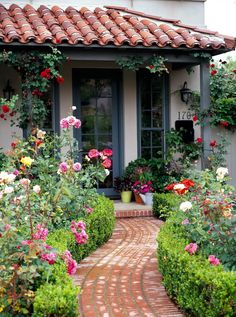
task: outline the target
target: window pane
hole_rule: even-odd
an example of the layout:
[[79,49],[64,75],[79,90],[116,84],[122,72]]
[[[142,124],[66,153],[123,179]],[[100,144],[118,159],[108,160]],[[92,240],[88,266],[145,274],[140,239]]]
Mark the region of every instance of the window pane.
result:
[[146,159],[152,158],[151,157],[151,149],[149,148],[142,148],[141,154],[141,158],[142,157]]
[[149,147],[151,144],[151,132],[149,131],[142,131],[141,140],[141,146],[144,147]]
[[111,148],[112,150],[112,135],[99,135],[98,138],[98,149],[101,150],[105,148]]
[[151,100],[150,87],[150,83],[151,85],[150,79],[148,79],[143,81],[142,80],[141,89],[141,106],[142,110],[151,110]]
[[112,116],[112,99],[110,98],[98,98],[97,101],[97,111],[99,115],[105,115]]
[[150,128],[151,126],[151,111],[143,111],[142,114],[142,119],[141,117],[142,123],[142,127],[145,128]]
[[97,96],[98,97],[111,97],[112,95],[112,84],[110,79],[99,79],[101,80],[96,80]]
[[87,151],[91,149],[92,148],[96,148],[95,140],[95,136],[93,135],[82,135],[82,149],[85,151]]
[[152,146],[155,147],[153,146],[157,146],[161,147],[162,145],[162,141],[161,132],[159,131],[153,131],[152,134]]
[[112,131],[112,121],[110,116],[97,116],[97,125],[98,133],[111,133]]
[[89,99],[96,96],[96,84],[94,79],[81,79],[80,82],[80,93],[81,103],[83,106],[83,103],[89,102]]
[[83,134],[84,133],[94,133],[95,131],[95,125],[96,121],[95,123],[96,118],[93,116],[88,116],[84,117],[81,117],[82,123]]

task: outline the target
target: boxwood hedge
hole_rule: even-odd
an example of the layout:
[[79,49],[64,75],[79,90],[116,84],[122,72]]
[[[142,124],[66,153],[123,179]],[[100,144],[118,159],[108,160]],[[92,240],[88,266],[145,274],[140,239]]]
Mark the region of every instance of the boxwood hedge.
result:
[[[114,207],[113,202],[103,196],[99,196],[97,204],[93,212],[84,218],[83,220],[86,224],[86,231],[89,237],[87,244],[83,245],[79,245],[76,243],[72,233],[65,229],[56,230],[48,236],[47,243],[62,252],[67,249],[72,253],[73,257],[78,262],[85,257],[110,238],[114,228],[115,220]],[[78,302],[77,297],[80,291],[78,287],[74,286],[71,279],[66,272],[66,267],[62,261],[52,266],[52,276],[49,282],[40,286],[36,293],[34,304],[34,317],[50,317],[54,316],[61,317],[71,317],[78,316]]]
[[177,207],[178,209],[181,201],[182,201],[182,197],[177,195],[173,193],[154,193],[153,198],[153,212],[155,216],[163,220],[167,219],[174,211]]
[[168,293],[186,313],[188,316],[195,317],[236,317],[236,272],[224,271],[223,265],[217,266],[211,266],[208,261],[199,254],[191,255],[184,251],[185,246],[190,242],[184,236],[183,232],[178,228],[170,218],[162,227],[157,239],[158,243],[158,257],[159,269],[163,276],[163,283]]

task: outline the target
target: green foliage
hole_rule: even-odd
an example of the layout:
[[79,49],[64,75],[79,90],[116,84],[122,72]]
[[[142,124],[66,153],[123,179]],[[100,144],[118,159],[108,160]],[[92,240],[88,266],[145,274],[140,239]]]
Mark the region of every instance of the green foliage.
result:
[[152,57],[148,59],[147,64],[148,62],[148,66],[145,67],[152,73],[156,73],[159,77],[160,76],[164,73],[169,73],[168,69],[165,65],[165,62],[168,60],[161,56],[153,55]]
[[153,212],[155,216],[159,218],[164,220],[170,217],[177,210],[178,210],[180,202],[184,199],[182,196],[177,195],[173,193],[154,193],[153,198]]
[[75,244],[69,246],[70,249],[74,258],[79,261],[88,255],[109,239],[111,236],[114,228],[115,222],[114,206],[112,201],[102,196],[99,196],[94,211],[85,218],[82,218],[86,224],[86,231],[89,237],[89,238],[86,244],[82,245],[78,248]]
[[[151,73],[155,73],[159,76],[160,76],[164,73],[168,73],[169,72],[167,67],[165,66],[165,62],[167,61],[164,57],[160,56],[158,56],[154,54],[146,61],[145,60],[146,67]],[[135,71],[139,70],[140,67],[144,64],[144,60],[143,57],[137,56],[133,55],[135,56],[129,56],[118,59],[116,61],[120,68]]]
[[[43,284],[37,289],[33,305],[33,317],[49,317],[53,316],[64,317],[71,317],[78,316],[78,302],[77,298],[80,291],[79,287],[75,287],[72,280],[68,275],[66,271],[65,265],[61,262],[54,265],[52,271],[52,275],[51,280]],[[62,245],[60,249],[66,250]]]
[[[59,83],[61,78],[59,71],[61,65],[65,59],[62,53],[55,48],[51,47],[51,52],[32,51],[22,52],[3,51],[0,55],[0,61],[10,66],[14,67],[21,77],[21,88],[22,92],[21,103],[19,103],[12,109],[18,113],[18,125],[22,128],[28,128],[29,133],[33,127],[40,127],[43,123],[47,114],[47,107],[45,101],[43,100],[43,96],[49,89],[53,79],[57,79]],[[44,73],[45,70],[49,70],[48,72]]]
[[119,66],[120,68],[134,71],[138,70],[143,63],[144,62],[143,57],[137,56],[133,55],[135,56],[129,56],[119,59],[116,60],[116,62]]
[[211,126],[225,128],[230,130],[234,130],[236,126],[236,75],[235,62],[231,60],[229,63],[225,61],[220,60],[220,63],[212,63],[209,65],[210,77],[210,92],[211,102],[208,109],[200,112],[200,100],[194,99],[190,108],[195,111],[199,121],[203,126],[207,121]]
[[213,267],[200,255],[196,255],[192,256],[183,250],[189,241],[183,237],[181,232],[171,220],[168,220],[166,224],[162,227],[158,237],[158,266],[163,276],[163,283],[169,295],[176,300],[179,306],[186,311],[187,315],[194,317],[221,317],[232,317],[236,315],[236,276],[235,272],[224,272],[223,267],[219,266]]

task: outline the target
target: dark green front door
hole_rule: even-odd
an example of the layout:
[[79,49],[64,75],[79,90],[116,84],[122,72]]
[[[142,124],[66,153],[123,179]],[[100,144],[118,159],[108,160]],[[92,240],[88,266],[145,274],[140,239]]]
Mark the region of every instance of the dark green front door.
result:
[[73,105],[77,107],[78,115],[82,122],[81,128],[75,136],[79,141],[80,146],[85,153],[94,148],[100,151],[106,148],[113,149],[112,166],[111,173],[103,184],[99,184],[99,191],[104,193],[109,196],[115,195],[113,188],[113,178],[118,175],[119,175],[121,158],[120,149],[119,123],[120,109],[119,99],[120,73],[114,70],[110,71],[99,70],[97,69],[92,70],[78,69],[73,70]]

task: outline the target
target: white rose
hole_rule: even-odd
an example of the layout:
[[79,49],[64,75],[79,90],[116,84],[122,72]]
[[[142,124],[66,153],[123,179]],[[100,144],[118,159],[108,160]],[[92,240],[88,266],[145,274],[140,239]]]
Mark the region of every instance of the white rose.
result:
[[46,138],[45,137],[46,131],[38,130],[37,134],[37,138],[42,139]]
[[15,175],[11,173],[10,175],[9,173],[6,179],[6,183],[9,183],[7,184],[14,182],[14,181],[16,177],[16,175]]
[[191,209],[192,207],[192,203],[188,201],[184,201],[186,202],[182,202],[180,205],[180,210],[185,212]]
[[34,187],[33,185],[33,191],[38,194],[40,193],[41,189],[39,185],[35,185]]
[[5,181],[8,177],[8,173],[4,171],[2,172],[0,172],[0,183]]
[[179,184],[181,183],[174,185],[173,189],[176,190],[181,190],[187,187],[183,184]]
[[110,172],[108,169],[104,169],[105,171],[106,176],[109,176]]
[[223,180],[223,178],[226,177],[224,176],[228,174],[228,168],[223,167],[219,167],[216,171],[217,177],[216,175],[217,180]]
[[13,192],[14,190],[14,188],[10,186],[6,186],[4,190],[4,191],[5,194],[9,194]]
[[72,106],[72,109],[73,111],[77,109],[76,106]]

